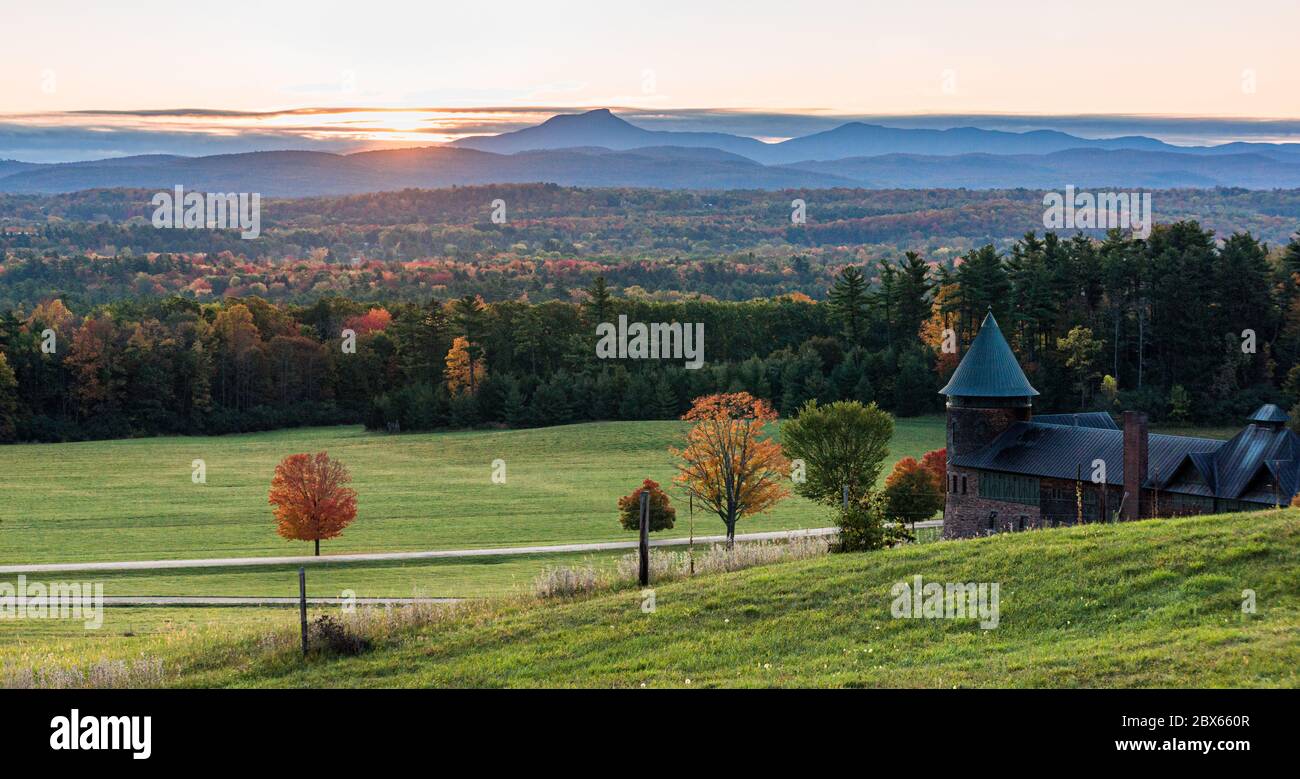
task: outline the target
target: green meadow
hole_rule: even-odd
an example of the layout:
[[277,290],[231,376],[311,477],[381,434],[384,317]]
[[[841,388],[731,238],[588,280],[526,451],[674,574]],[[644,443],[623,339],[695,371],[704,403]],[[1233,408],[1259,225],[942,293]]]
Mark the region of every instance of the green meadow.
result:
[[[668,487],[675,471],[669,446],[681,444],[687,424],[673,421],[595,423],[526,430],[447,432],[390,436],[352,427],[302,429],[219,437],[179,437],[0,447],[0,563],[66,562],[310,554],[310,544],[283,540],[276,535],[266,492],[276,463],[290,453],[325,450],[349,466],[358,495],[358,517],[340,538],[322,544],[323,554],[496,547],[634,539],[618,525],[615,503],[648,476]],[[742,520],[740,532],[816,527],[829,524],[828,511],[793,496],[766,514]],[[943,446],[942,418],[899,419],[890,460]],[[664,535],[685,537],[691,530],[687,502],[677,496],[678,524]],[[719,534],[725,529],[717,517],[696,512],[696,534]],[[206,465],[206,484],[192,482],[192,463],[199,459]],[[505,461],[506,483],[492,483],[494,460]]]
[[[1300,687],[1300,511],[1285,510],[1044,530],[781,563],[656,585],[656,608],[647,614],[638,588],[619,588],[569,600],[504,599],[489,601],[439,618],[408,623],[377,635],[373,650],[353,657],[317,653],[304,661],[297,649],[297,614],[288,609],[116,609],[101,631],[72,631],[53,622],[35,624],[32,636],[0,643],[0,665],[6,673],[75,664],[84,669],[101,660],[155,661],[163,671],[135,683],[219,687],[1002,687]],[[983,630],[977,619],[914,619],[893,617],[894,585],[919,575],[927,582],[998,583],[1000,591],[997,627]],[[1254,593],[1253,610],[1242,609],[1246,589]]]

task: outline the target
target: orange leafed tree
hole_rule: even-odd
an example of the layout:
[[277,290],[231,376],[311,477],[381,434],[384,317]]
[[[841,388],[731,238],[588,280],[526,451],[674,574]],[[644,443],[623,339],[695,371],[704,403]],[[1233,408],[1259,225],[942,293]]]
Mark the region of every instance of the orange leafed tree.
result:
[[929,473],[938,491],[945,492],[946,474],[946,448],[932,450],[924,454],[920,462],[920,467]]
[[359,336],[373,332],[386,330],[392,320],[391,313],[384,308],[370,308],[366,314],[348,318],[345,322],[345,327],[353,329]]
[[914,457],[904,457],[896,463],[893,470],[886,479],[884,492],[887,508],[891,517],[901,522],[915,522],[928,519],[936,513],[943,510],[946,497],[946,449],[938,449],[926,453],[919,463]]
[[790,494],[781,483],[789,468],[779,444],[766,436],[763,426],[777,418],[777,414],[767,402],[744,392],[704,396],[696,399],[691,408],[682,418],[695,423],[687,435],[687,447],[669,450],[682,459],[675,480],[686,492],[720,517],[726,526],[729,546],[734,543],[735,526],[740,517],[762,513]]
[[470,342],[464,337],[456,337],[445,359],[445,374],[450,395],[458,396],[463,393],[476,394],[478,385],[486,376],[485,358],[470,359]]
[[279,536],[291,540],[309,540],[315,542],[315,554],[319,556],[320,541],[338,537],[356,516],[356,491],[345,486],[351,479],[348,469],[339,461],[330,459],[326,451],[313,454],[301,453],[287,456],[277,465],[272,481],[268,501],[273,506]]

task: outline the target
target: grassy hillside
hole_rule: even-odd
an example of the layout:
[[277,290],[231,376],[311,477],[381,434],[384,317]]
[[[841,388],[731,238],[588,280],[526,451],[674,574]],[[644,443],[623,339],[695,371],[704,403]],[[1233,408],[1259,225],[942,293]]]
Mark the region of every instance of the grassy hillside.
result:
[[[353,658],[317,658],[304,665],[289,648],[267,655],[240,644],[179,658],[181,684],[232,686],[935,686],[1300,686],[1300,511],[1280,511],[1029,532],[854,555],[839,555],[660,585],[655,613],[643,613],[638,591],[621,591],[574,602],[544,605],[512,604],[407,632],[368,654]],[[933,582],[997,582],[1000,586],[1000,625],[988,631],[969,620],[894,619],[890,615],[891,587],[918,574]],[[1241,612],[1244,589],[1256,592],[1257,613]]]
[[[530,430],[449,432],[387,436],[352,427],[306,429],[221,437],[183,437],[0,447],[0,563],[309,554],[308,544],[286,542],[275,534],[266,495],[275,464],[286,454],[324,449],[349,465],[359,495],[357,520],[340,539],[323,544],[324,553],[465,548],[633,539],[618,527],[614,504],[647,476],[667,485],[675,471],[667,446],[681,443],[686,424],[672,421],[595,423]],[[827,523],[826,511],[793,497],[768,514],[742,521],[741,532],[820,526]],[[899,419],[890,461],[944,445],[941,418]],[[718,518],[697,514],[697,534],[724,531]],[[506,460],[507,484],[492,484],[492,461]],[[191,483],[191,462],[205,460],[207,484]],[[679,500],[679,524],[668,536],[688,534],[686,505]]]

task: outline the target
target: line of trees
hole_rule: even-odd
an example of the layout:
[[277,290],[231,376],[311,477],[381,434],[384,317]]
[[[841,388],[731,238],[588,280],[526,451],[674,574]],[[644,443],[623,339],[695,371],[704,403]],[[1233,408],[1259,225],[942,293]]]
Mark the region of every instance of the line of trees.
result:
[[[821,303],[799,293],[745,302],[658,302],[614,296],[600,278],[570,301],[485,303],[475,296],[419,303],[323,297],[307,305],[275,304],[253,295],[204,304],[180,295],[120,301],[74,311],[59,298],[0,314],[0,439],[48,441],[181,433],[222,433],[303,425],[363,422],[372,429],[405,430],[484,425],[535,426],[598,419],[666,419],[679,417],[696,397],[746,391],[788,418],[808,401],[859,400],[904,416],[941,410],[938,393],[987,309],[993,309],[1041,396],[1039,410],[1141,408],[1158,418],[1235,421],[1263,401],[1295,405],[1300,387],[1300,241],[1274,253],[1249,235],[1237,233],[1220,243],[1193,221],[1157,227],[1147,240],[1113,233],[1103,241],[1028,234],[1003,255],[990,246],[968,252],[954,269],[934,265],[912,252],[897,261],[843,267]],[[704,367],[693,371],[672,360],[600,360],[595,355],[595,326],[623,315],[633,322],[704,323]]]

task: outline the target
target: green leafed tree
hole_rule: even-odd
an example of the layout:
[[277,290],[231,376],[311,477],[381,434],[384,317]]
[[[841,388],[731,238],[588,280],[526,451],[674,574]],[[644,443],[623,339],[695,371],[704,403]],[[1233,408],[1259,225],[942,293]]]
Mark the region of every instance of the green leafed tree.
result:
[[1081,326],[1076,326],[1070,330],[1065,338],[1058,339],[1057,348],[1063,353],[1065,366],[1074,379],[1074,385],[1080,394],[1080,408],[1085,407],[1087,395],[1098,375],[1095,365],[1103,344],[1093,337],[1092,329]]
[[822,406],[810,400],[795,417],[784,424],[781,435],[782,446],[788,460],[803,460],[805,468],[803,480],[794,483],[796,493],[820,503],[832,506],[841,502],[844,486],[848,485],[850,502],[860,500],[872,491],[883,468],[894,427],[893,417],[873,403],[866,405],[856,401],[839,401]]

